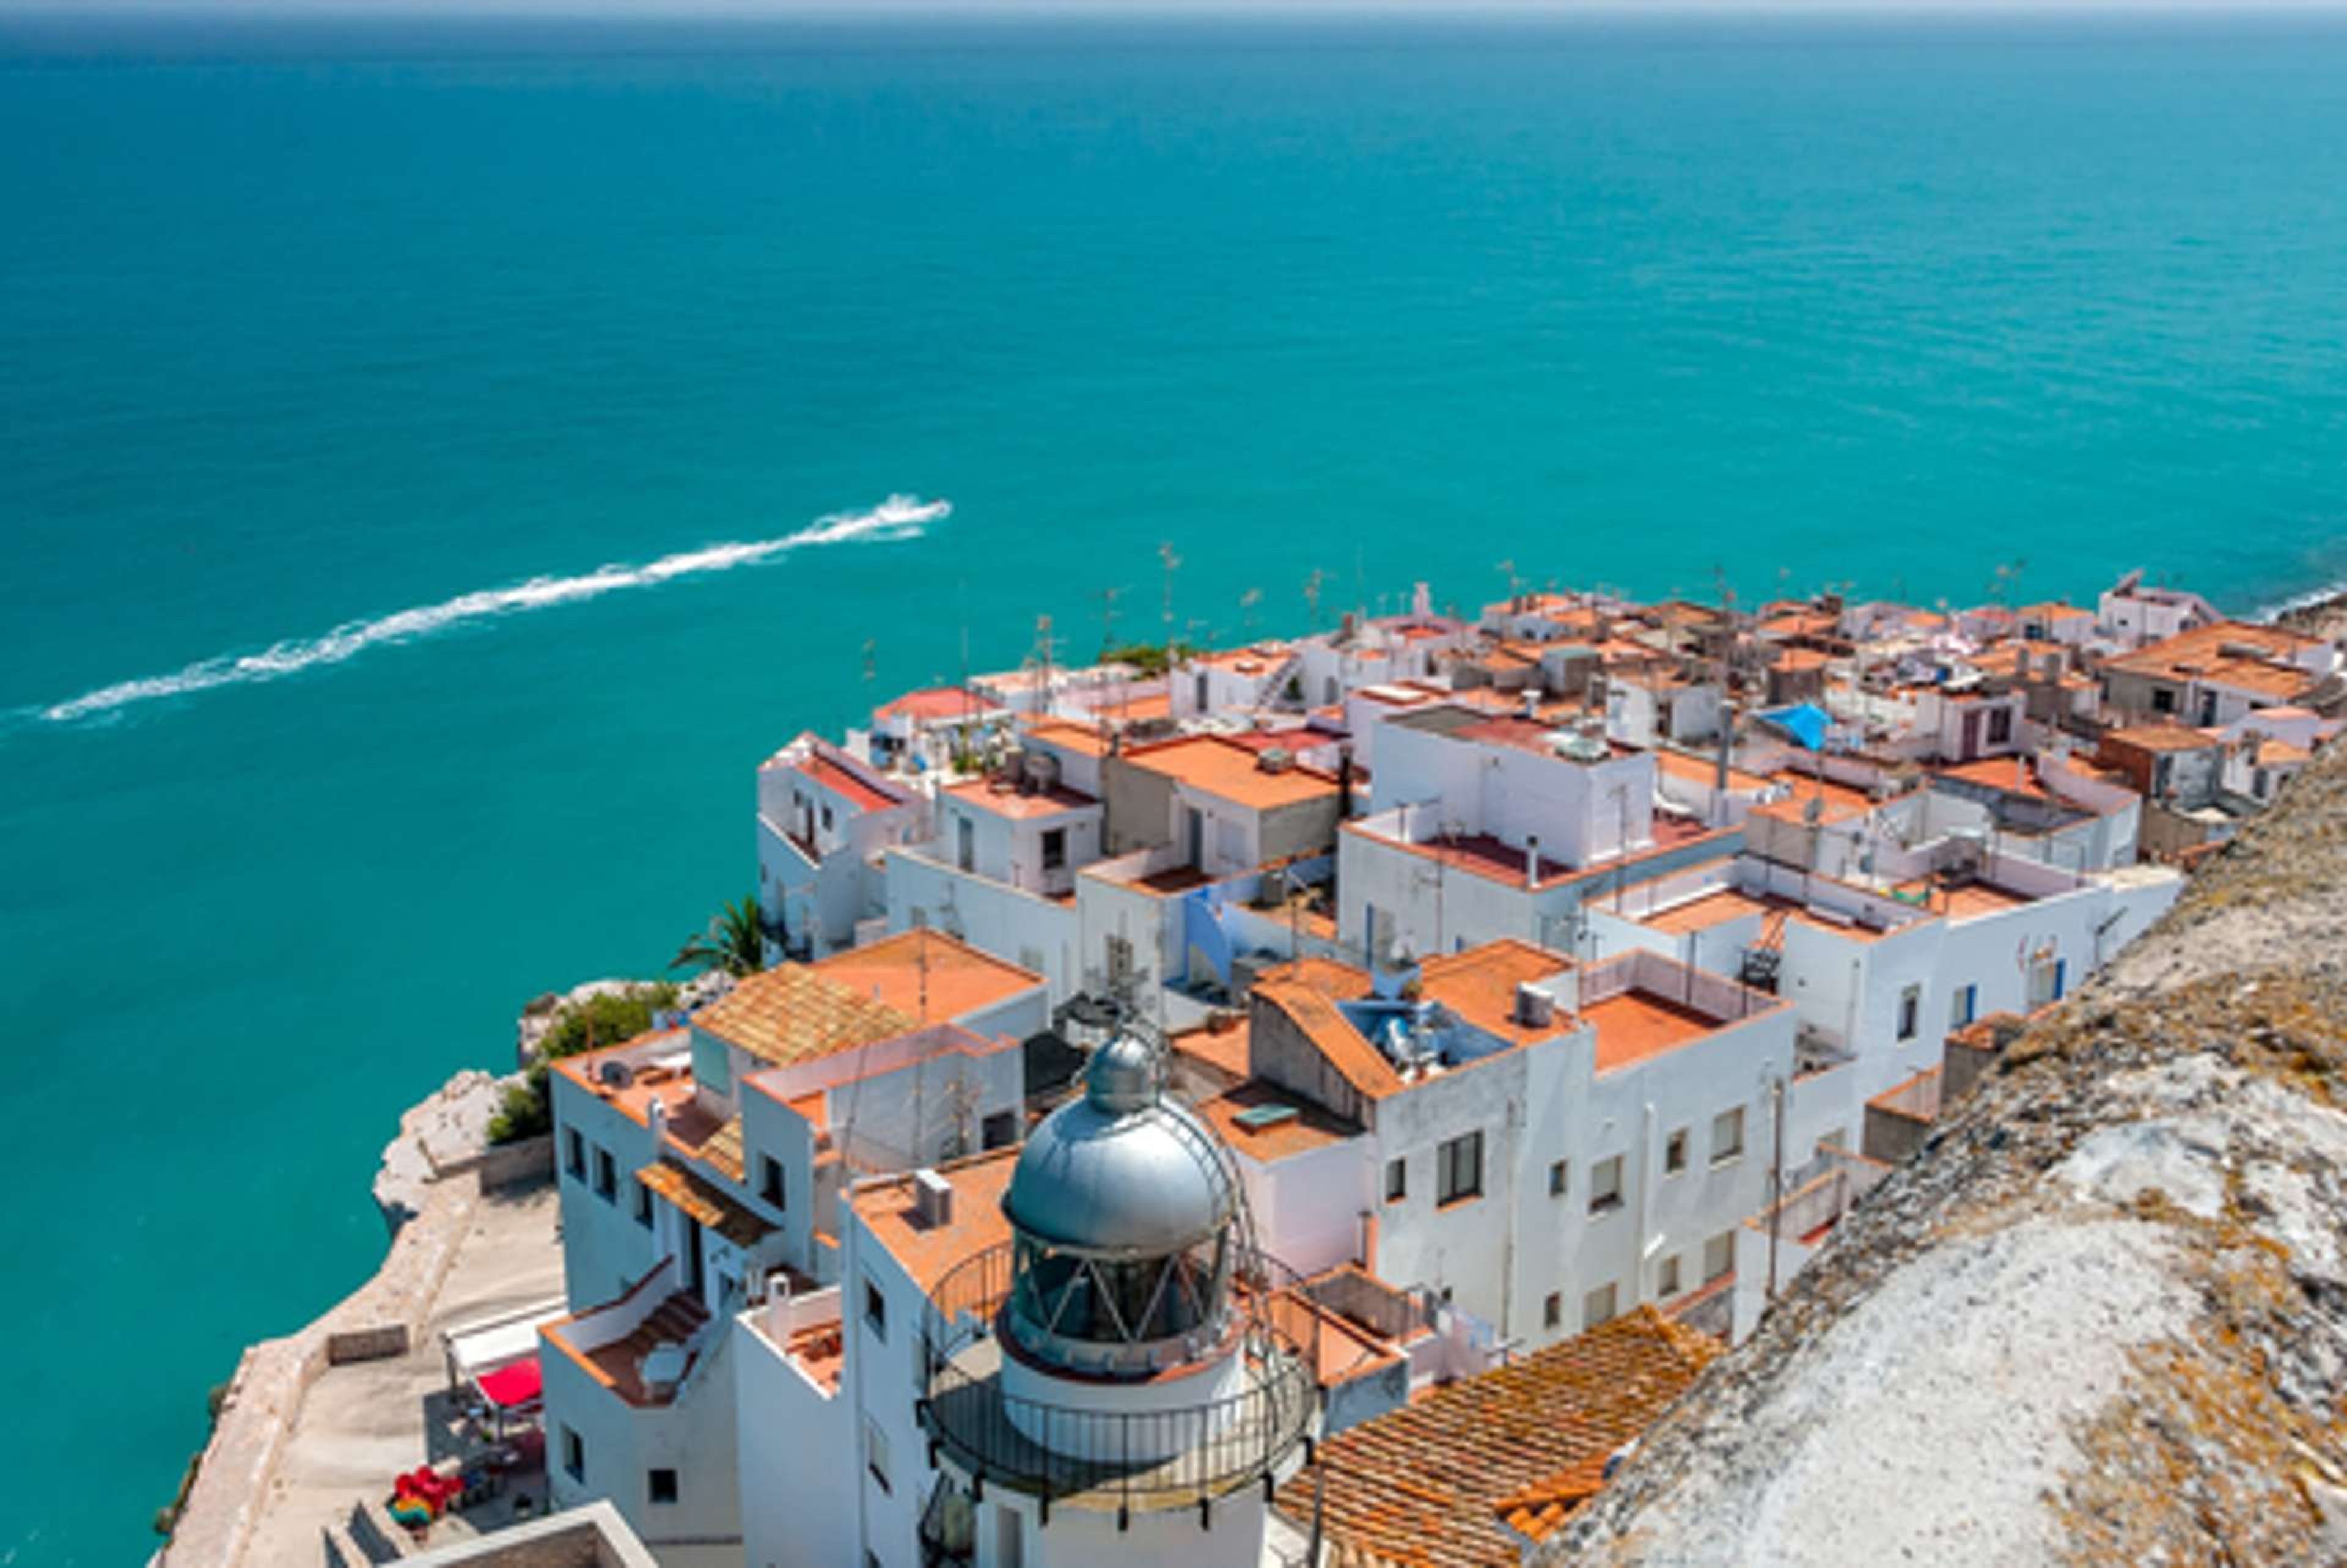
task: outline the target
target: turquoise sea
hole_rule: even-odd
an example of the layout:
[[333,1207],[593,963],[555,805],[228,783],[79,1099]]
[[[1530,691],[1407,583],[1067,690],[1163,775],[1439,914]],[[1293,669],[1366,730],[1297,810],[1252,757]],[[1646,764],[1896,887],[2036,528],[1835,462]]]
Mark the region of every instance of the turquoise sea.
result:
[[[1065,658],[1096,651],[1109,589],[1122,634],[1163,635],[1160,541],[1177,546],[1174,618],[1192,636],[1305,625],[1307,575],[1325,571],[1324,608],[1396,601],[1419,576],[1461,605],[1500,594],[1501,571],[1652,592],[1820,586],[1973,601],[2018,562],[2022,595],[2085,594],[2138,564],[2245,609],[2347,575],[2347,22],[913,21],[752,25],[94,24],[7,14],[0,18],[0,1049],[15,1112],[1,1151],[7,1289],[0,1300],[0,1566],[134,1562],[242,1343],[292,1328],[360,1281],[384,1245],[366,1184],[398,1111],[460,1066],[505,1061],[518,1002],[582,978],[655,968],[718,901],[753,884],[753,765],[802,726],[836,727],[898,687],[1020,659],[1050,613]],[[845,524],[896,494],[952,502],[949,518],[883,528]]]

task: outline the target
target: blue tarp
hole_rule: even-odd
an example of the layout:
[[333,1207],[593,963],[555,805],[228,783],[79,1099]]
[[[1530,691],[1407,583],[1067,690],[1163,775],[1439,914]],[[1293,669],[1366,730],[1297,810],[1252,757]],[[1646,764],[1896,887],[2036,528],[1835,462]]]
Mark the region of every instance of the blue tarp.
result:
[[1805,702],[1773,710],[1763,711],[1758,715],[1761,720],[1784,731],[1805,748],[1813,751],[1822,750],[1831,720],[1827,712],[1814,704]]

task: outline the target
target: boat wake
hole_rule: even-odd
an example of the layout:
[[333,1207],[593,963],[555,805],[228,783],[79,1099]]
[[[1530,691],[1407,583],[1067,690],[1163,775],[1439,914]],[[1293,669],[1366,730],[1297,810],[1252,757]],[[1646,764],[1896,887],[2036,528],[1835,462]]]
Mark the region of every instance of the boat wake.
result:
[[372,647],[427,636],[453,625],[597,598],[602,595],[764,561],[801,548],[825,545],[914,538],[951,512],[950,503],[895,494],[870,511],[828,515],[794,533],[770,539],[720,544],[665,557],[641,566],[610,565],[579,576],[533,579],[509,587],[481,590],[370,620],[347,622],[316,638],[282,641],[260,652],[220,656],[199,661],[172,673],[118,682],[39,710],[40,718],[56,723],[87,719],[147,701],[179,696],[228,685],[271,681],[311,668],[339,663]]

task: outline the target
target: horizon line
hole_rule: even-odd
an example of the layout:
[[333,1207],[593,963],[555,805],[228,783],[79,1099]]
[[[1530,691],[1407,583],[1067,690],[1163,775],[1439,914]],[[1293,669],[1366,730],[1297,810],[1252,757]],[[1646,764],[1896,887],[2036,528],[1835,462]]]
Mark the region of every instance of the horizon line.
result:
[[0,22],[80,23],[128,20],[190,22],[632,22],[1092,19],[1137,20],[1212,17],[1234,21],[1393,19],[1432,23],[1500,19],[1912,20],[1952,21],[2198,19],[2259,20],[2347,15],[2347,0],[1476,0],[1455,5],[1435,0],[0,0]]

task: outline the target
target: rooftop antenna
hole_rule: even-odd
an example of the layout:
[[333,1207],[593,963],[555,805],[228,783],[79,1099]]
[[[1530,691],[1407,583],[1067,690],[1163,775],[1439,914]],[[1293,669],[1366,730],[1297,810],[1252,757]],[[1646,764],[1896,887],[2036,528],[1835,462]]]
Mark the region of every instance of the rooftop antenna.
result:
[[1117,601],[1124,590],[1120,587],[1112,586],[1102,589],[1095,597],[1101,601],[1102,628],[1101,658],[1105,661],[1114,647],[1114,628],[1117,613]]
[[1264,596],[1260,588],[1252,587],[1244,591],[1239,600],[1241,610],[1243,637],[1251,643],[1255,636],[1257,609]]
[[1320,600],[1327,575],[1321,568],[1315,567],[1307,577],[1303,590],[1312,628],[1317,631],[1320,624]]
[[862,644],[862,679],[867,688],[876,682],[876,639],[866,638]]
[[1163,567],[1163,588],[1162,614],[1165,641],[1165,664],[1169,676],[1174,661],[1176,639],[1174,606],[1175,575],[1183,562],[1171,543],[1164,540],[1159,547],[1158,552]]

